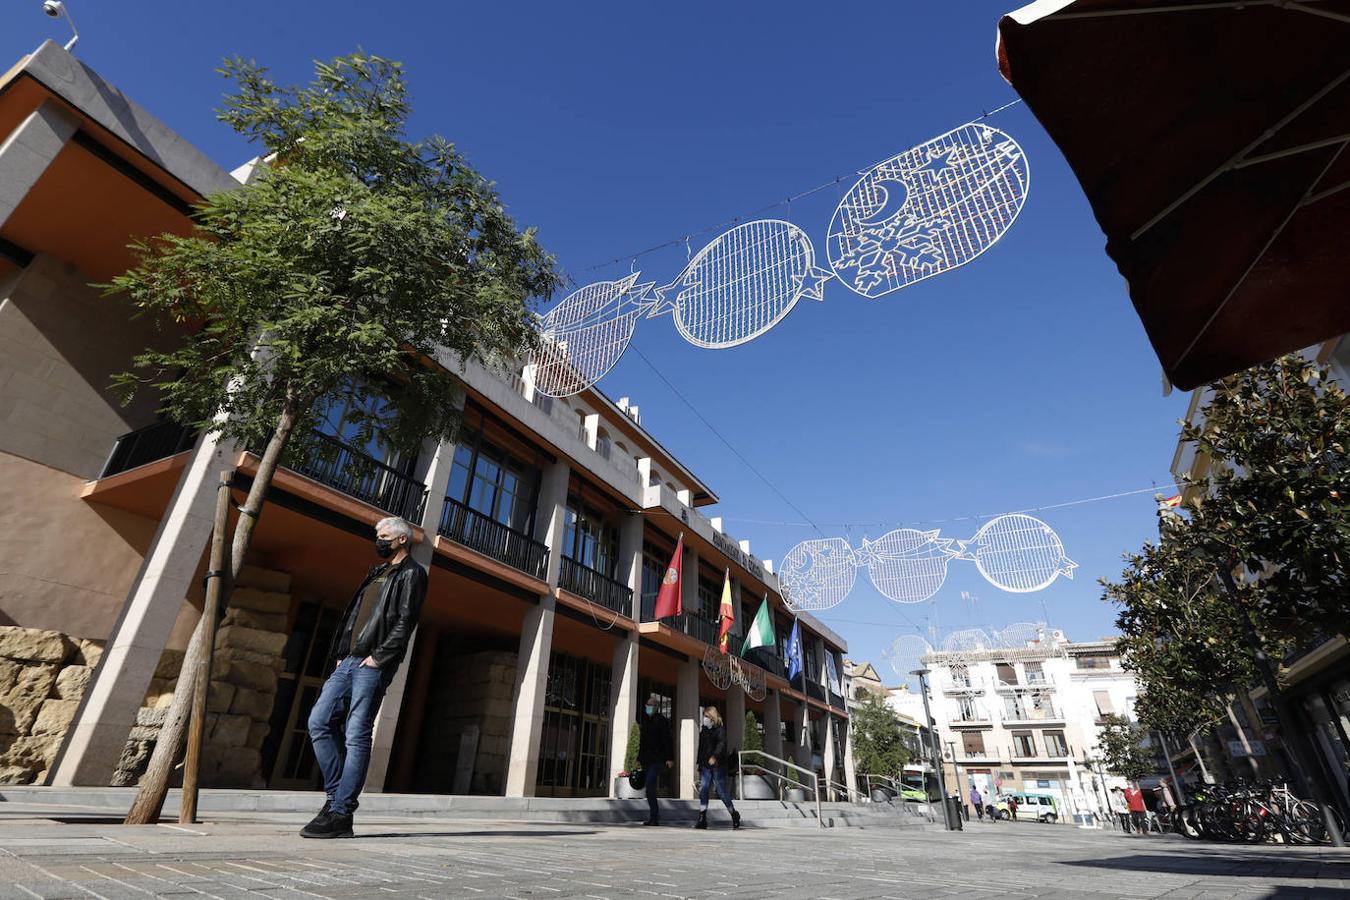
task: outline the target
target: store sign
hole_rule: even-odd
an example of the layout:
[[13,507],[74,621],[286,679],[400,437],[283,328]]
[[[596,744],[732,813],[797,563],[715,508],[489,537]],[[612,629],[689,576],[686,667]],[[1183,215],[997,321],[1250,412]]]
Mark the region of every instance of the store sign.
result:
[[754,575],[760,580],[764,582],[766,574],[762,565],[748,554],[741,550],[739,545],[721,533],[714,531],[712,535],[712,540],[715,546],[725,555],[740,566]]

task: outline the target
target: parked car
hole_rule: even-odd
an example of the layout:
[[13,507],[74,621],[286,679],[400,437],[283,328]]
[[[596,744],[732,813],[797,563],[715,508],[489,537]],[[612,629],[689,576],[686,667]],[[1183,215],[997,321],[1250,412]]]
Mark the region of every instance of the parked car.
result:
[[1057,800],[1051,795],[1014,792],[1006,794],[999,798],[995,805],[996,813],[1000,819],[1006,820],[1010,818],[1008,807],[1008,797],[1015,797],[1018,802],[1018,818],[1054,824],[1058,819]]

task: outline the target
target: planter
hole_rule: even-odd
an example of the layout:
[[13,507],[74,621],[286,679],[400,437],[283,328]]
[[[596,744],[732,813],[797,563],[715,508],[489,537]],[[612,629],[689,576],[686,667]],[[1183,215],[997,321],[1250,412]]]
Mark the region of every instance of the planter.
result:
[[773,800],[777,799],[776,791],[767,778],[759,775],[745,775],[739,781],[742,800]]
[[804,788],[788,788],[785,792],[784,799],[786,802],[799,803],[807,803],[808,793]]
[[645,790],[633,788],[631,785],[627,776],[619,776],[615,778],[615,797],[622,800],[645,799]]

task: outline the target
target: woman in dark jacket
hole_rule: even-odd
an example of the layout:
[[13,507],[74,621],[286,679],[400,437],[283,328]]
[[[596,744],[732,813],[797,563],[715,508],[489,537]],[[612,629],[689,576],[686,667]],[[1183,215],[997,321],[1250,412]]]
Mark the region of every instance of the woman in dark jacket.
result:
[[704,709],[698,745],[698,758],[700,773],[700,788],[699,792],[700,810],[696,828],[707,829],[707,811],[711,785],[715,779],[719,795],[731,814],[733,830],[739,828],[741,818],[733,803],[725,775],[725,758],[727,753],[726,734],[720,714],[715,707],[710,706]]

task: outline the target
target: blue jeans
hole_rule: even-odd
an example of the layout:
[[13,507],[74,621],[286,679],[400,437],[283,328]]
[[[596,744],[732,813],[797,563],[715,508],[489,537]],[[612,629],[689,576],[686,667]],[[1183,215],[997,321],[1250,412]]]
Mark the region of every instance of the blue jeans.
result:
[[[360,665],[361,659],[348,655],[325,682],[308,719],[308,729],[332,813],[350,816],[358,806],[358,797],[364,785],[371,753],[373,727],[384,693],[393,674],[392,666],[388,671]],[[340,729],[336,720],[345,707],[345,729]],[[345,761],[341,745],[341,730],[345,730]]]
[[700,770],[700,779],[699,798],[701,811],[706,811],[709,803],[710,788],[715,779],[718,792],[728,810],[734,810],[734,806],[728,786],[724,771],[719,767],[702,766]]

